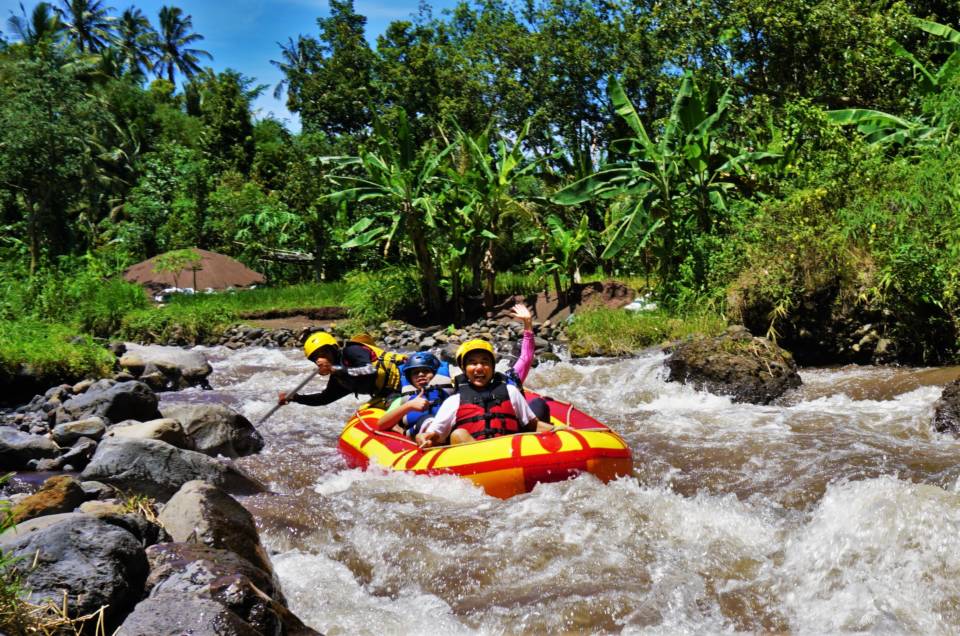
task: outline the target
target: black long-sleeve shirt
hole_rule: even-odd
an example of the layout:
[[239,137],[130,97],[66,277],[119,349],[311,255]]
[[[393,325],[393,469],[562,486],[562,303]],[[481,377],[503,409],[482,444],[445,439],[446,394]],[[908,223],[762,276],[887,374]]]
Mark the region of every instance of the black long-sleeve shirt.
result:
[[312,406],[319,406],[329,404],[352,393],[357,394],[374,395],[377,391],[376,383],[377,373],[377,368],[372,362],[370,352],[367,348],[360,344],[354,343],[347,343],[342,350],[342,366],[331,374],[324,390],[318,393],[304,395],[298,394],[291,398],[292,402]]

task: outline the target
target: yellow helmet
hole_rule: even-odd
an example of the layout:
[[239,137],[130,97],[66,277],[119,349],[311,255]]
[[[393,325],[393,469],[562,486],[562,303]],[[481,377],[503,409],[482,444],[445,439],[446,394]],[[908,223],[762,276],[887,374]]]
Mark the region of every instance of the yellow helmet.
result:
[[323,347],[330,346],[340,348],[335,338],[329,333],[319,331],[311,334],[306,340],[304,344],[304,353],[307,358],[312,360],[314,355]]
[[477,350],[482,350],[488,352],[496,361],[496,356],[492,345],[487,341],[480,339],[472,339],[461,344],[456,353],[456,362],[459,367],[463,368],[463,360],[468,353]]

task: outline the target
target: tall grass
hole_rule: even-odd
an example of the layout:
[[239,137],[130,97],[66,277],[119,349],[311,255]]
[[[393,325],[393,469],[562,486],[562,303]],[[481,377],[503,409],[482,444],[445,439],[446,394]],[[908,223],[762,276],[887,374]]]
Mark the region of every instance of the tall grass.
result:
[[52,383],[65,380],[87,377],[102,377],[111,371],[114,359],[112,354],[94,342],[90,335],[78,335],[75,329],[68,325],[46,322],[29,318],[14,321],[0,319],[0,382],[9,382],[20,370],[21,365],[29,366],[36,375],[50,379]]
[[629,355],[640,349],[684,338],[693,334],[716,335],[722,332],[727,326],[726,320],[721,316],[708,312],[677,316],[660,311],[646,312],[633,312],[621,309],[594,308],[581,310],[575,314],[567,332],[570,343],[570,353],[575,357],[596,355],[609,356]]

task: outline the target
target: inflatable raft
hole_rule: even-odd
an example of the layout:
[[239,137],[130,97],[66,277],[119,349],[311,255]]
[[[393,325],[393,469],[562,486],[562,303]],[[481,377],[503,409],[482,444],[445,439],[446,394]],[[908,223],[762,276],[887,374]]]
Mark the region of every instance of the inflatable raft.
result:
[[[371,463],[393,470],[424,474],[453,474],[466,478],[483,487],[489,495],[504,498],[530,491],[536,484],[563,481],[585,472],[592,474],[604,482],[632,473],[632,454],[625,442],[617,433],[568,404],[545,398],[550,408],[551,422],[557,430],[541,433],[523,433],[463,444],[421,449],[410,439],[396,432],[377,430],[376,423],[384,411],[379,408],[361,407],[347,424],[339,439],[338,447],[350,467],[366,469]],[[528,397],[538,397],[533,392],[527,391]]]

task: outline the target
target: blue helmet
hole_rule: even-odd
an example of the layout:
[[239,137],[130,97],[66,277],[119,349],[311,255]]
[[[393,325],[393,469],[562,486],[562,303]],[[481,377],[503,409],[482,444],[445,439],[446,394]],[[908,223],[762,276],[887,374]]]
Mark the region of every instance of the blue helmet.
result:
[[409,382],[410,378],[409,373],[414,370],[419,369],[428,369],[435,374],[439,368],[441,363],[437,357],[431,353],[426,351],[422,352],[417,352],[409,356],[402,368],[402,372]]

